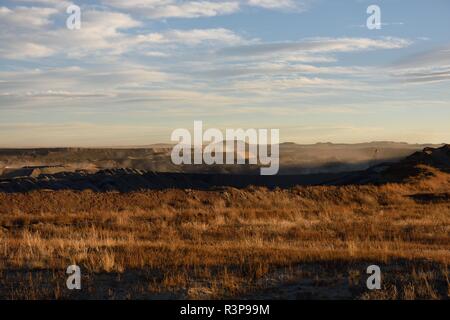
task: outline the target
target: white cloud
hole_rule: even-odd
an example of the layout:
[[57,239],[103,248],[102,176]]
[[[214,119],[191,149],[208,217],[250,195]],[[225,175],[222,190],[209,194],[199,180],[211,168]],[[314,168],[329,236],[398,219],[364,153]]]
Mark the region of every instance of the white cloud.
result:
[[235,1],[186,1],[164,0],[130,0],[126,1],[118,0],[102,0],[103,3],[112,7],[133,11],[138,13],[148,18],[156,19],[173,18],[187,18],[210,17],[221,15],[230,14],[238,11],[240,7],[239,2]]
[[5,7],[0,7],[0,26],[3,31],[15,32],[18,28],[33,29],[40,27],[46,26],[51,24],[50,17],[58,12],[56,9],[52,8],[24,7],[20,6],[12,9]]
[[[81,57],[93,54],[105,54],[104,51],[109,51],[110,54],[121,54],[127,50],[127,37],[122,30],[140,26],[140,22],[125,14],[121,13],[90,10],[83,11],[82,29],[76,31],[68,30],[65,26],[57,28],[51,28],[43,27],[49,22],[46,20],[54,11],[54,9],[41,8],[36,10],[39,14],[40,19],[34,18],[33,30],[25,30],[15,29],[14,31],[0,34],[0,40],[2,43],[2,48],[0,51],[0,57],[12,59],[36,58],[49,56],[59,54],[63,54],[73,57]],[[15,21],[6,21],[7,26],[15,28]],[[29,9],[24,11],[33,15],[34,10]],[[11,10],[15,14],[17,9]]]
[[11,59],[17,59],[40,58],[55,55],[64,55],[71,58],[83,58],[89,56],[100,57],[104,59],[126,53],[139,51],[148,56],[160,57],[169,55],[160,47],[165,44],[194,46],[202,44],[208,44],[218,47],[241,44],[245,42],[243,38],[230,30],[222,28],[182,30],[169,30],[156,33],[130,32],[130,29],[141,27],[143,23],[132,16],[133,15],[117,12],[84,9],[82,13],[82,25],[80,30],[69,30],[63,26],[49,28],[48,25],[52,24],[51,18],[58,10],[50,8],[29,8],[19,7],[11,9],[4,7],[0,7],[0,27],[8,31],[0,34],[2,45],[0,49],[0,57]]
[[62,3],[65,4],[72,3],[71,1],[57,0],[12,0],[12,2],[24,3],[41,4],[46,5],[55,6]]
[[40,42],[35,37],[36,33],[40,30],[51,25],[51,17],[57,13],[57,10],[53,8],[29,7],[18,6],[14,8],[0,7],[0,28],[2,31],[0,34],[0,57],[11,59],[17,59],[40,58],[52,55],[55,51],[49,46]]
[[206,0],[187,1],[179,0],[129,0],[125,1],[121,0],[101,0],[104,4],[118,9],[132,11],[140,14],[148,18],[154,19],[177,18],[189,18],[210,17],[231,14],[239,11],[246,6],[263,8],[269,10],[293,10],[299,12],[304,11],[311,0],[230,0],[226,1]]
[[55,8],[64,12],[67,7],[73,3],[73,1],[59,0],[10,0],[10,1],[18,3],[20,5],[25,5],[30,6],[28,5],[36,6],[36,5]]
[[52,55],[56,52],[52,49],[43,45],[31,42],[24,42],[20,41],[16,42],[12,41],[6,45],[0,48],[0,57],[11,59],[17,59],[21,60],[25,59],[42,58],[47,57]]
[[292,0],[248,0],[247,4],[251,6],[255,6],[264,8],[269,9],[297,9],[299,8],[299,4]]
[[182,30],[171,30],[166,32],[162,34],[162,39],[163,41],[180,43],[192,45],[197,45],[203,42],[224,44],[229,45],[234,45],[244,43],[244,39],[230,30],[222,28],[218,28],[216,29],[204,29]]

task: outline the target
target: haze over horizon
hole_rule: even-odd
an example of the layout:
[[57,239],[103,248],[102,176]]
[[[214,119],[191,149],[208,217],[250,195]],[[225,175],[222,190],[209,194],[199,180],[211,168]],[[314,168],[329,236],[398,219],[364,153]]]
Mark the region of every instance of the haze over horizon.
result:
[[[58,149],[63,148],[86,149],[134,149],[147,148],[168,147],[174,146],[178,143],[172,142],[160,142],[162,143],[157,143],[137,145],[132,144],[128,145],[118,145],[120,144],[112,145],[56,145],[42,145],[4,146],[0,145],[0,149]],[[373,141],[349,143],[345,142],[323,142],[321,141],[313,143],[297,143],[289,141],[281,141],[278,145],[286,145],[293,144],[299,146],[313,146],[328,145],[333,146],[346,145],[351,146],[362,145],[381,144],[390,145],[388,144],[398,145],[415,146],[413,145],[422,146],[427,146],[438,147],[450,144],[446,142],[436,143],[411,143],[399,141]],[[203,147],[210,143],[205,141]]]
[[[419,0],[385,1],[348,0],[339,2],[318,0],[236,0],[216,1],[138,0],[121,1],[117,0],[74,1],[81,9],[81,30],[66,29],[68,1],[46,0],[1,0],[0,8],[0,147],[95,147],[136,146],[170,142],[171,132],[179,127],[192,131],[194,120],[202,120],[207,128],[280,128],[280,141],[311,145],[317,142],[354,143],[377,141],[397,141],[425,144],[450,143],[450,94],[449,86],[450,76],[450,1],[437,0],[431,5]],[[382,30],[370,30],[366,27],[367,7],[373,3],[381,6]]]

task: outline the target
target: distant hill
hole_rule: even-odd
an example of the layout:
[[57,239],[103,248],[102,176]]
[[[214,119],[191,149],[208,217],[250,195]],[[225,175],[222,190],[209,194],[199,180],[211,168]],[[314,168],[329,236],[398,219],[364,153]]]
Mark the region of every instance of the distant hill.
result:
[[50,190],[61,190],[68,189],[72,190],[113,191],[125,192],[149,189],[165,189],[169,188],[184,189],[209,189],[219,187],[229,187],[244,188],[252,185],[273,188],[288,188],[300,185],[338,185],[361,184],[380,184],[390,182],[403,182],[409,179],[431,173],[433,169],[438,172],[450,172],[450,147],[446,145],[439,148],[424,148],[421,152],[416,152],[400,161],[393,163],[382,163],[360,171],[333,173],[323,173],[299,175],[286,175],[266,176],[242,174],[190,173],[161,173],[150,171],[127,168],[120,169],[116,168],[94,171],[82,170],[76,170],[69,172],[63,172],[60,167],[26,167],[16,169],[17,175],[13,174],[14,170],[7,168],[7,173],[0,181],[0,192],[24,192],[41,189]]
[[[118,168],[126,168],[149,171],[182,173],[247,174],[256,174],[260,172],[258,166],[250,165],[233,165],[223,166],[189,165],[179,166],[172,164],[170,156],[173,145],[165,144],[157,144],[141,147],[105,148],[46,148],[24,149],[0,149],[0,177],[3,171],[8,171],[11,175],[11,169],[24,167],[45,166],[65,166],[69,172],[80,170],[87,170],[94,171]],[[303,145],[292,143],[280,143],[280,175],[298,175],[322,173],[339,173],[364,170],[381,163],[398,161],[410,155],[427,147],[438,147],[442,145],[422,145],[391,142],[369,142],[371,143],[343,144],[322,143],[307,145]]]
[[445,145],[439,148],[424,148],[422,151],[416,152],[397,163],[390,165],[383,173],[383,178],[392,181],[401,181],[405,179],[419,175],[424,172],[424,165],[444,172],[450,172],[450,145]]

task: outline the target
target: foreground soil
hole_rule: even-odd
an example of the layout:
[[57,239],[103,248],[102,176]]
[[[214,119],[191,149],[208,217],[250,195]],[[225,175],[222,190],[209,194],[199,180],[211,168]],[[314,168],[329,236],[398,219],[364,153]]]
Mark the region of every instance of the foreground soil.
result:
[[[401,184],[388,184],[379,186],[297,187],[283,190],[222,188],[206,191],[185,189],[181,190],[142,191],[129,193],[77,191],[36,191],[28,193],[0,193],[0,299],[210,299],[214,298],[299,299],[449,299],[448,265],[450,260],[450,175],[430,168],[425,175]],[[72,264],[80,265],[82,273],[82,291],[69,291],[66,287],[66,267]],[[367,290],[367,267],[373,264],[380,266],[382,273],[382,290]]]

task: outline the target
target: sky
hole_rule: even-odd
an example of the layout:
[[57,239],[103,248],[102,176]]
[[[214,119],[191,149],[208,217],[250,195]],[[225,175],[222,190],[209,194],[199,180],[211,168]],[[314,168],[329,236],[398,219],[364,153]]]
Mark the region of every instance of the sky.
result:
[[[351,143],[388,140],[415,143],[450,143],[450,0],[341,0],[227,0],[223,1],[203,0],[192,1],[170,0],[106,0],[74,1],[81,9],[81,29],[70,30],[66,25],[67,9],[72,3],[64,0],[0,0],[0,147],[127,146],[170,142],[171,132],[178,128],[193,130],[193,121],[202,120],[205,128],[255,128],[280,129],[280,141],[306,144],[320,142]],[[370,30],[366,24],[369,5],[378,5],[381,12],[381,29]]]

